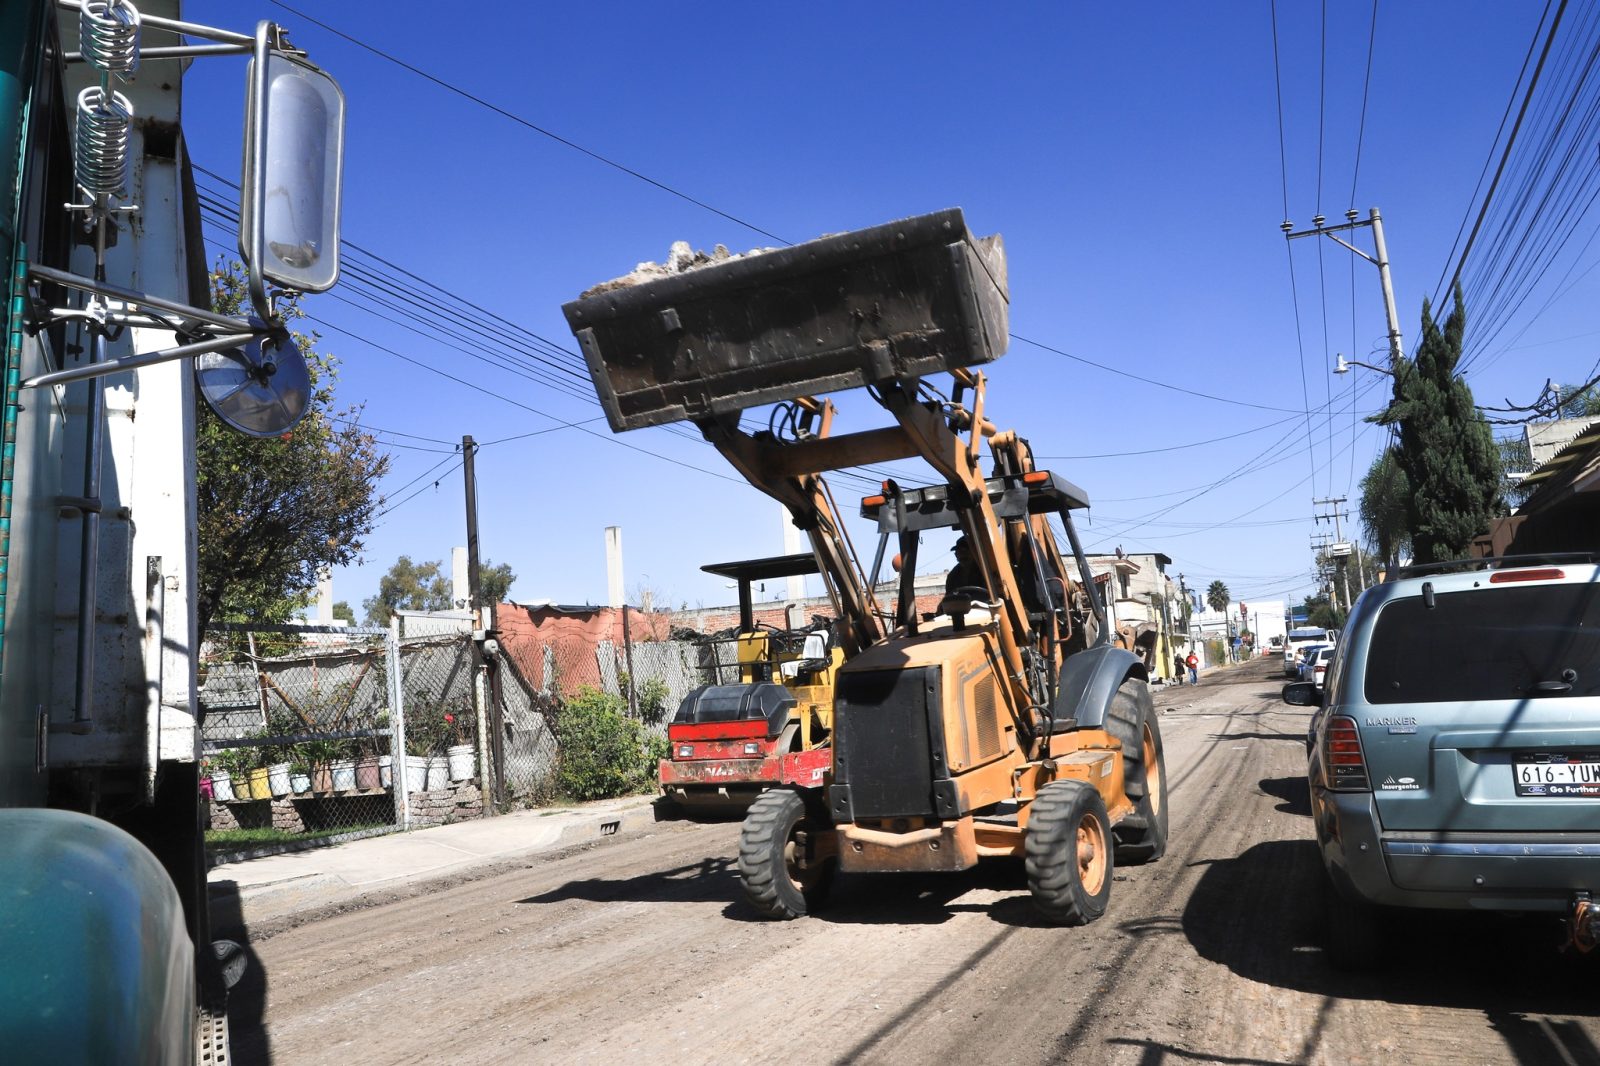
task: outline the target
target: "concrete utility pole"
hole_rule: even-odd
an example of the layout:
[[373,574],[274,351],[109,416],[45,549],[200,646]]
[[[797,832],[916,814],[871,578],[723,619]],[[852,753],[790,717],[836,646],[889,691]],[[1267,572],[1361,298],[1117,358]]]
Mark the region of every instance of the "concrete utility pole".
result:
[[[1331,520],[1335,526],[1334,545],[1343,544],[1341,517],[1348,517],[1348,512],[1340,512],[1337,507],[1346,502],[1346,497],[1313,499],[1314,506],[1329,506],[1333,510],[1328,514],[1318,514],[1313,516],[1315,521]],[[1348,572],[1345,557],[1341,555],[1336,558],[1335,562],[1343,592],[1344,609],[1348,610],[1352,603],[1349,591]]]
[[[1326,226],[1324,216],[1318,215],[1313,218],[1313,229],[1295,231],[1292,222],[1286,219],[1280,227],[1289,240],[1312,236],[1322,236],[1334,241],[1378,268],[1388,330],[1391,371],[1397,369],[1404,351],[1393,289],[1381,215],[1377,208],[1371,208],[1367,220],[1358,220],[1358,212],[1352,208],[1344,213],[1347,221],[1344,225]],[[1370,255],[1338,236],[1340,232],[1353,231],[1359,228],[1372,228],[1375,254]]]
[[[482,647],[488,631],[488,615],[482,602],[475,462],[476,444],[472,436],[464,435],[461,441],[466,508],[468,609],[472,616],[471,631],[474,664],[472,693],[477,731],[480,781],[485,782],[484,794],[503,798],[503,750],[500,742],[503,734],[502,712],[499,702],[487,699],[489,661]],[[485,817],[492,813],[491,803],[485,802],[483,808]]]
[[1337,592],[1329,569],[1331,556],[1326,553],[1332,542],[1330,534],[1319,533],[1311,535],[1310,546],[1318,565],[1318,579],[1326,589],[1329,597],[1336,607],[1338,606]]

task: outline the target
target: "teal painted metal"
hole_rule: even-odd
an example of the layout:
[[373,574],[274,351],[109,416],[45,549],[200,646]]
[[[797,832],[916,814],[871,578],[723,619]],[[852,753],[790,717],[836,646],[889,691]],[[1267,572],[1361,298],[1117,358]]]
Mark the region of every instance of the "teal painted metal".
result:
[[0,218],[0,266],[7,281],[3,424],[0,434],[0,678],[3,678],[5,621],[9,586],[10,543],[18,403],[26,272],[26,251],[21,242],[22,169],[26,158],[30,94],[43,44],[46,18],[54,5],[37,2],[0,4],[0,103],[0,188],[6,192],[4,214]]
[[19,1063],[193,1064],[195,1004],[194,955],[179,897],[168,874],[153,855],[133,837],[100,819],[70,811],[22,808],[0,810],[0,839],[5,842],[6,859],[0,871],[0,1058]]
[[12,281],[12,292],[4,367],[3,407],[0,411],[0,675],[3,675],[5,619],[9,586],[10,550],[18,414],[20,409],[21,351],[23,336],[24,295],[27,272],[25,249],[19,243]]

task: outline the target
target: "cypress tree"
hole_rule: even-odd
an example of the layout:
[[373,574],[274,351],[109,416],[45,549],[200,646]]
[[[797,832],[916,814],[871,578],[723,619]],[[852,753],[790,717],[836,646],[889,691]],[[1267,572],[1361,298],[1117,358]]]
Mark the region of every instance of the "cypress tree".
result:
[[1395,456],[1411,490],[1407,500],[1407,521],[1414,560],[1419,564],[1465,557],[1471,539],[1485,531],[1498,509],[1497,492],[1501,476],[1500,461],[1489,425],[1478,415],[1470,387],[1456,374],[1465,328],[1465,311],[1459,282],[1452,293],[1454,306],[1441,331],[1434,319],[1427,299],[1423,302],[1421,339],[1415,359],[1401,357],[1395,369],[1393,398],[1386,410],[1372,419],[1378,423],[1399,427]]

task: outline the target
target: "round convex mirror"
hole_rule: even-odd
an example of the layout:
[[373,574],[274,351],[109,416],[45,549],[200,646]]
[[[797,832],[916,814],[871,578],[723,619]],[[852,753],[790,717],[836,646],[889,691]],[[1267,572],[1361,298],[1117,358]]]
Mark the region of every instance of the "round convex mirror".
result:
[[247,435],[264,438],[281,435],[291,430],[308,410],[311,391],[310,375],[304,358],[291,342],[276,347],[253,342],[241,348],[202,355],[194,360],[197,384],[208,405],[229,426]]

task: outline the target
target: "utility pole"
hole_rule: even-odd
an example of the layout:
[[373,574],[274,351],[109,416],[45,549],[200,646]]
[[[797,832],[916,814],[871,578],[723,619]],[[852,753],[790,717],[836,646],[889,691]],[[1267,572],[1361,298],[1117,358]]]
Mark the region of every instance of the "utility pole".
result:
[[[1397,370],[1404,351],[1393,289],[1381,215],[1377,208],[1370,209],[1368,219],[1358,221],[1358,212],[1352,208],[1345,212],[1346,224],[1326,227],[1324,216],[1318,215],[1313,218],[1313,229],[1295,231],[1292,221],[1286,219],[1280,227],[1288,240],[1314,236],[1327,237],[1378,268],[1388,330],[1389,350],[1392,371]],[[1375,254],[1370,255],[1338,236],[1339,232],[1352,231],[1361,228],[1372,228]]]
[[[1341,517],[1348,517],[1348,512],[1341,512],[1337,507],[1347,501],[1345,497],[1313,499],[1314,506],[1328,506],[1332,509],[1329,514],[1318,514],[1313,516],[1315,521],[1331,520],[1335,526],[1334,543],[1335,548],[1343,544]],[[1336,556],[1335,562],[1343,592],[1344,609],[1348,610],[1352,603],[1349,591],[1348,572],[1345,555]]]
[[[468,580],[468,598],[474,665],[472,690],[478,738],[480,780],[493,789],[493,794],[503,799],[503,753],[500,741],[503,731],[499,701],[486,699],[485,691],[490,660],[484,653],[484,643],[487,637],[486,617],[481,599],[481,577],[475,463],[476,444],[472,436],[464,435],[461,443],[465,492]],[[490,787],[485,787],[484,815],[492,814],[492,804],[488,802]],[[489,683],[491,691],[499,686]]]
[[1326,590],[1329,598],[1337,608],[1337,592],[1334,586],[1329,568],[1331,557],[1328,550],[1332,542],[1330,534],[1316,533],[1311,536],[1310,547],[1317,562],[1318,580]]

